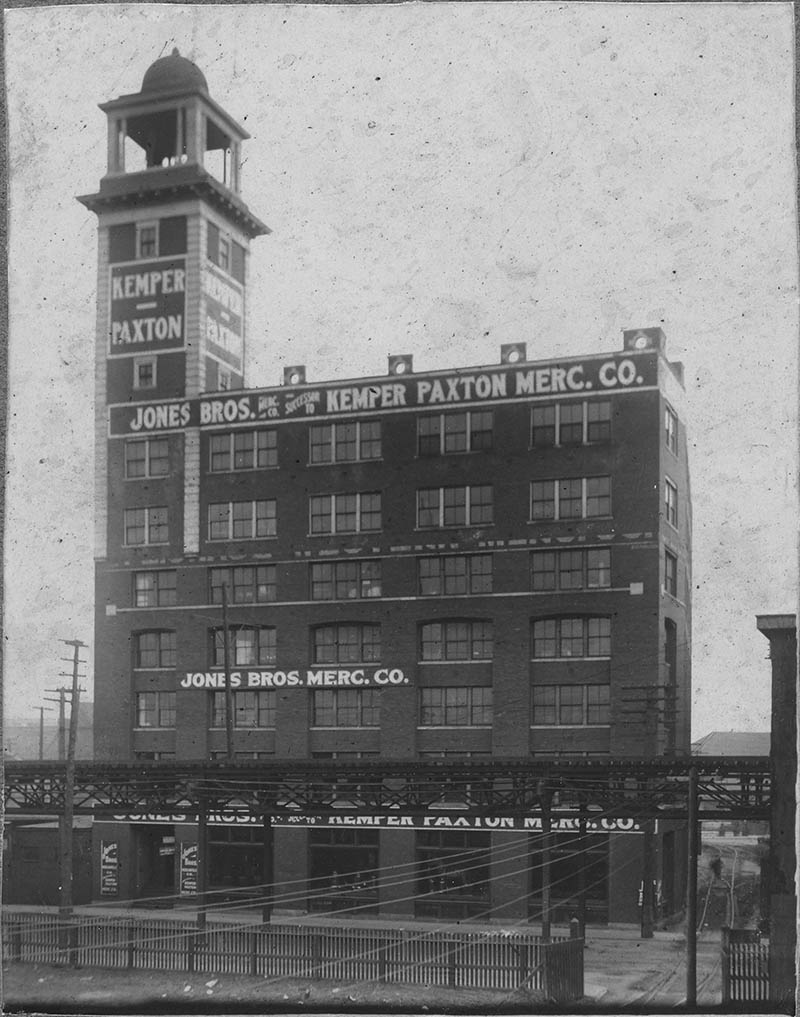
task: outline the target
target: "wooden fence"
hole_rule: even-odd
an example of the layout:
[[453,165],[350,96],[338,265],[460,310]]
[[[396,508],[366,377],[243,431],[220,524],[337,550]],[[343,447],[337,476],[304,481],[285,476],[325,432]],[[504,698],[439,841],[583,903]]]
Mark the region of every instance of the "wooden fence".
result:
[[764,1003],[769,1000],[769,946],[761,942],[758,933],[753,930],[734,930],[723,926],[721,945],[722,1005],[728,1005]]
[[583,940],[557,938],[547,942],[526,931],[433,931],[373,928],[349,923],[338,926],[216,923],[210,920],[204,929],[186,920],[144,917],[74,916],[67,925],[59,925],[58,914],[15,910],[2,916],[2,961],[57,963],[96,967],[163,970],[200,973],[355,982],[383,982],[477,989],[540,991],[546,1000],[566,1004],[583,996]]

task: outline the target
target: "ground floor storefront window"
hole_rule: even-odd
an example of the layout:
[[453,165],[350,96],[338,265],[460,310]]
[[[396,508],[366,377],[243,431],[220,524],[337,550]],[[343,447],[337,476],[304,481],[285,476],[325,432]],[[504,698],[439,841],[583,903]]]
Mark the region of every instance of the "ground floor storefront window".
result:
[[207,834],[208,854],[208,888],[212,893],[211,902],[216,903],[228,899],[245,900],[260,904],[264,895],[264,860],[265,852],[263,829],[257,828],[219,827],[209,825]]
[[[609,869],[609,837],[601,834],[553,834],[550,838],[550,897],[551,919],[554,923],[565,924],[574,916],[580,918],[584,909],[586,923],[604,924],[608,921]],[[545,855],[542,835],[533,835],[530,839],[530,879],[529,920],[537,922],[542,921],[543,907],[543,890],[545,871]]]
[[337,829],[314,829],[309,834],[309,890],[308,905],[310,911],[351,911],[355,917],[377,912],[378,898],[379,833],[375,830]]
[[490,907],[490,834],[461,831],[419,831],[417,835],[416,858],[417,867],[415,913],[417,917],[428,917],[457,919],[485,917]]

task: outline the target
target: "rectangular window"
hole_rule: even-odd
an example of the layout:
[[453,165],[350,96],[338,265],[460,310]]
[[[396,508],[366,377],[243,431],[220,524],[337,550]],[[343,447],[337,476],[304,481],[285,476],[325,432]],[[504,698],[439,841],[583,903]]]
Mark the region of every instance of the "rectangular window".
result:
[[310,534],[315,535],[379,531],[382,526],[382,497],[380,491],[348,494],[314,495],[309,498],[309,516]]
[[311,426],[309,432],[309,463],[314,464],[380,459],[382,451],[381,421],[352,421],[346,422]]
[[611,439],[611,402],[607,400],[588,400],[580,402],[559,403],[554,405],[534,406],[531,411],[531,447],[546,447],[607,442]]
[[477,620],[452,620],[440,622],[425,623],[420,626],[420,660],[425,661],[455,661],[490,660],[493,655],[493,626],[491,621]]
[[441,528],[457,526],[466,526],[489,525],[493,523],[493,487],[489,485],[466,486],[418,489],[417,494],[417,528]]
[[427,557],[418,559],[418,586],[420,595],[429,596],[479,594],[492,592],[493,571],[491,554],[479,555],[450,555]]
[[676,414],[669,405],[665,405],[665,416],[664,420],[665,436],[665,442],[668,449],[677,455],[678,451],[678,419]]
[[346,624],[321,625],[313,631],[313,659],[315,664],[336,663],[371,663],[380,661],[381,651],[380,625],[364,624]]
[[278,465],[277,454],[277,432],[273,429],[242,431],[211,435],[209,444],[210,450],[210,472],[218,472],[273,468]]
[[493,413],[489,411],[470,411],[439,414],[417,418],[417,445],[418,455],[425,456],[492,449],[493,440]]
[[530,521],[539,521],[605,517],[611,515],[611,478],[607,476],[598,477],[568,478],[556,480],[532,481],[530,485]]
[[155,669],[174,668],[176,664],[176,635],[174,631],[148,631],[133,634],[134,668],[141,669]]
[[176,721],[176,692],[141,692],[136,694],[136,726],[140,728],[174,728]]
[[665,569],[664,573],[665,575],[664,584],[666,592],[677,598],[677,580],[678,558],[671,552],[665,549],[664,561]]
[[[272,627],[229,626],[228,648],[230,668],[275,664],[277,659],[276,646],[276,629]],[[212,630],[213,644],[212,665],[216,668],[225,668],[224,628]]]
[[379,560],[355,561],[315,563],[311,565],[310,574],[311,600],[341,600],[362,599],[381,596],[381,576],[382,566]]
[[[276,690],[243,691],[237,690],[233,692],[233,724],[234,728],[255,729],[265,729],[274,728],[276,723]],[[212,692],[212,711],[211,728],[226,728],[226,692]]]
[[218,244],[218,266],[226,272],[230,272],[231,256],[231,242],[228,236],[220,233]]
[[168,543],[168,509],[160,506],[125,509],[124,514],[124,546],[138,546]]
[[156,366],[157,362],[155,357],[143,357],[141,358],[133,358],[133,385],[134,389],[153,389],[156,385]]
[[221,503],[213,503],[208,506],[208,540],[225,540],[256,539],[276,536],[276,500],[267,500]]
[[176,604],[176,569],[168,570],[146,571],[134,573],[134,606],[141,608],[161,606],[170,606]]
[[314,690],[312,694],[312,724],[316,727],[380,727],[380,698],[378,689],[336,689],[334,690]]
[[491,726],[493,717],[492,698],[492,687],[476,686],[461,687],[425,688],[420,690],[420,726]]
[[246,566],[211,568],[209,572],[211,603],[222,604],[222,587],[227,586],[229,603],[243,604],[252,603],[265,603],[275,601],[277,596],[276,583],[276,565],[264,565],[262,566]]
[[532,627],[532,655],[534,659],[551,659],[610,656],[611,646],[610,619],[603,617],[564,617],[562,618],[540,619],[534,621]]
[[531,725],[536,726],[572,726],[607,725],[610,721],[609,705],[610,701],[610,685],[532,685]]
[[669,478],[665,478],[665,517],[668,523],[677,529],[678,523],[678,488]]
[[125,441],[125,477],[129,479],[148,478],[166,476],[169,471],[169,443],[167,437],[131,440]]
[[137,259],[154,258],[158,256],[158,222],[138,223],[136,227],[136,237]]

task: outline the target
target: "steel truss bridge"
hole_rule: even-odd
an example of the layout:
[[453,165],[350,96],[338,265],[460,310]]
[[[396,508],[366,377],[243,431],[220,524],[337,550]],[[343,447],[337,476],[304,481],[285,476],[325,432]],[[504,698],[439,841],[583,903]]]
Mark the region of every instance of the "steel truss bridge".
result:
[[342,810],[390,815],[398,811],[419,813],[442,809],[460,809],[479,816],[549,814],[567,814],[588,822],[598,818],[677,821],[768,820],[773,782],[769,757],[697,757],[668,759],[538,760],[507,759],[395,761],[296,760],[132,763],[81,761],[74,763],[74,784],[64,762],[6,762],[4,792],[6,820],[27,815],[63,814],[71,796],[74,813],[100,817],[105,814],[180,813],[189,817],[207,814],[285,817],[302,812],[323,813]]

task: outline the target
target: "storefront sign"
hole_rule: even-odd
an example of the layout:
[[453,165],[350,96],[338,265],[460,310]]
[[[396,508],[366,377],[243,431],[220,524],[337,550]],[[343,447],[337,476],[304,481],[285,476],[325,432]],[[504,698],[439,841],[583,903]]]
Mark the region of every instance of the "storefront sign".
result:
[[[111,821],[129,823],[134,825],[185,824],[194,824],[197,820],[197,813],[181,812],[183,813],[131,813],[115,814],[111,817]],[[257,825],[264,823],[262,819],[249,813],[211,813],[206,817],[209,825]]]
[[179,896],[195,896],[197,892],[197,871],[198,853],[197,844],[191,843],[181,843],[179,859]]
[[[308,814],[302,813],[271,816],[272,826],[372,828],[399,828],[425,830],[437,829],[498,830],[541,832],[543,828],[541,814],[494,816],[477,815],[453,810],[451,814],[436,813],[418,814],[370,814],[366,813],[324,814]],[[600,817],[593,819],[585,820],[585,833],[641,833],[641,826],[639,821],[631,817]],[[581,819],[576,815],[564,816],[553,815],[551,819],[551,831],[555,833],[574,832],[581,832]]]
[[111,356],[183,348],[185,334],[185,300],[186,274],[185,259],[179,258],[112,265],[110,285],[109,346],[108,352]]
[[202,272],[202,287],[205,300],[205,335],[209,351],[241,373],[243,364],[244,343],[243,338],[243,319],[244,309],[243,290],[238,286],[214,270],[211,266],[207,266]]
[[119,893],[119,880],[118,876],[119,862],[119,846],[118,842],[101,841],[100,860],[100,892],[102,896],[113,896]]
[[[376,412],[463,407],[474,405],[635,390],[656,385],[658,354],[650,352],[633,356],[628,354],[603,359],[557,362],[512,368],[470,371],[464,370],[442,375],[395,377],[390,381],[345,385],[323,385],[248,391],[225,397],[204,397],[194,400],[175,400],[136,406],[126,404],[110,406],[110,437],[143,432],[177,429],[188,426],[209,427],[233,426],[295,419],[304,417],[329,418]],[[221,345],[224,350],[226,342],[235,345],[229,335]]]
[[[262,689],[291,687],[322,688],[361,687],[370,686],[383,687],[409,684],[409,680],[401,668],[365,668],[351,669],[304,669],[265,671],[230,671],[230,687],[236,689]],[[225,674],[221,671],[206,672],[186,672],[180,683],[181,688],[208,690],[226,688]]]

